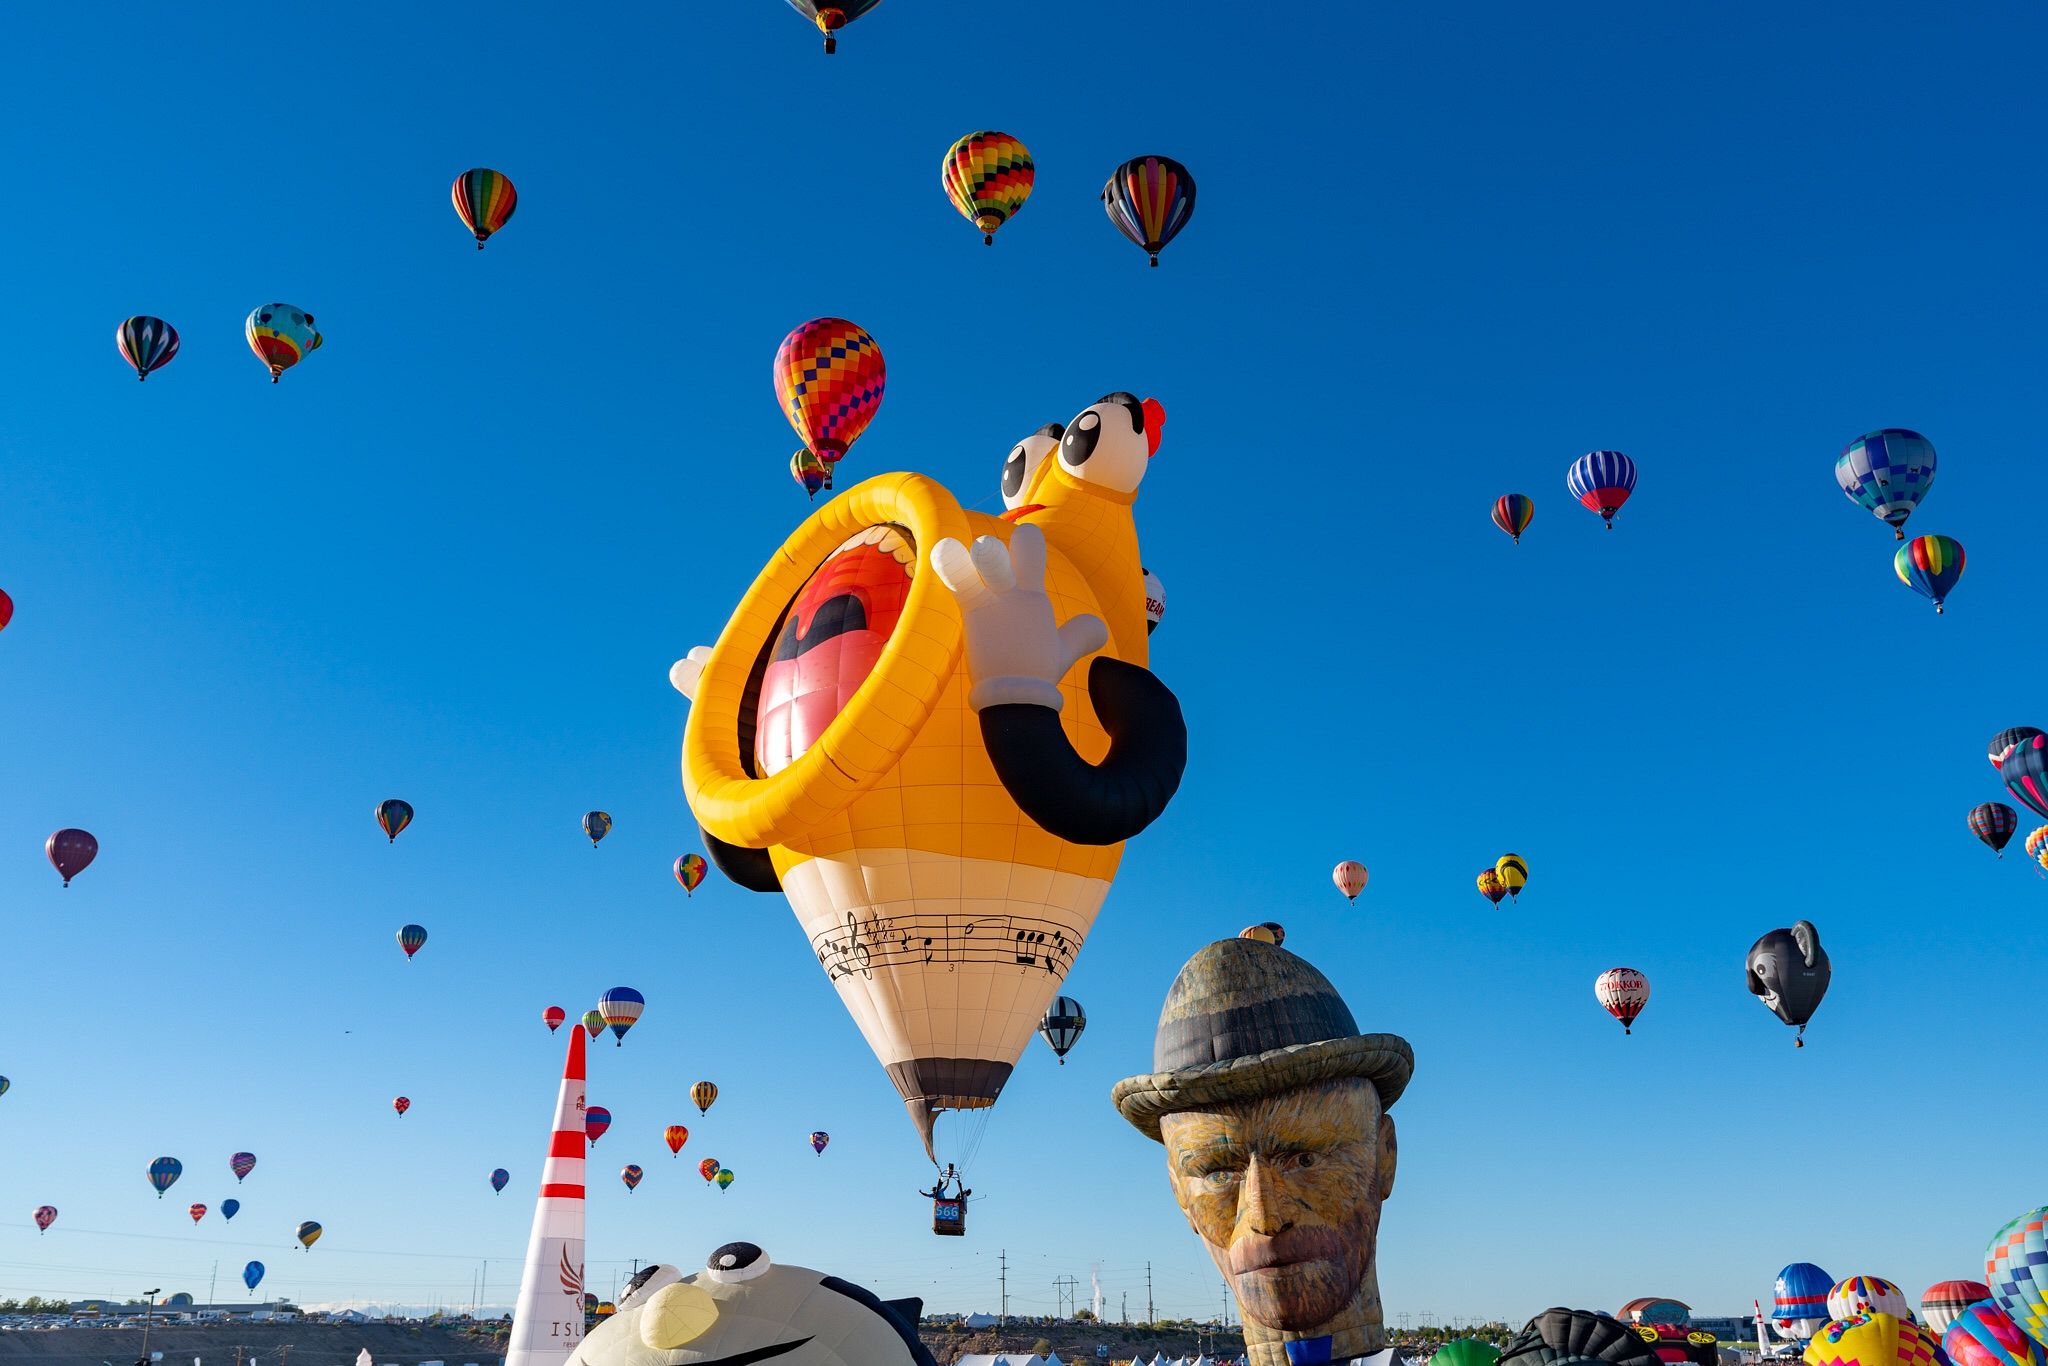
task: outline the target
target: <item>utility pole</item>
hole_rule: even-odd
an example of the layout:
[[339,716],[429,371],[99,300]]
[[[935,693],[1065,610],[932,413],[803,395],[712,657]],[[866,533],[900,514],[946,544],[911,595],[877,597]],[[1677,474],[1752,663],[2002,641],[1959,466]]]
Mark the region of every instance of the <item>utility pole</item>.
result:
[[138,1366],[149,1366],[150,1358],[148,1345],[155,1298],[160,1292],[160,1288],[148,1290],[145,1296],[145,1319],[142,1346]]
[[1078,1283],[1077,1279],[1070,1275],[1062,1275],[1055,1278],[1052,1284],[1055,1291],[1055,1317],[1071,1320],[1074,1313]]
[[217,1281],[218,1263],[216,1259],[213,1264],[209,1285],[208,1307],[212,1306],[215,1296],[215,1288]]
[[1007,1311],[1006,1249],[999,1251],[999,1282],[1000,1292],[998,1329],[999,1333],[1006,1327]]
[[1153,1300],[1152,1269],[1149,1260],[1146,1265],[1146,1294],[1147,1314],[1146,1321],[1148,1325],[1157,1321]]
[[1128,1291],[1120,1292],[1120,1302],[1121,1308],[1120,1312],[1121,1320],[1124,1325],[1129,1325],[1128,1310]]

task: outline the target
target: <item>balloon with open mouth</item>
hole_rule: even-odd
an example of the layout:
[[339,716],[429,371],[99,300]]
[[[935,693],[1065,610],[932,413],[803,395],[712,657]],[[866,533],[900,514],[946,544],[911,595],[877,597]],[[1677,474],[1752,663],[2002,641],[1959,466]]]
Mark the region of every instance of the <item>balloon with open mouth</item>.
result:
[[1186,757],[1186,729],[1174,695],[1148,671],[1145,583],[1131,509],[1166,416],[1158,402],[1117,392],[1017,443],[1002,468],[1003,516],[972,513],[935,481],[908,472],[873,477],[819,507],[773,555],[711,648],[697,647],[671,670],[671,682],[694,701],[682,751],[683,786],[714,863],[741,887],[786,895],[818,960],[900,1092],[931,1156],[937,1114],[991,1107],[1082,945],[1114,877],[1124,842],[1158,817],[1177,788]]

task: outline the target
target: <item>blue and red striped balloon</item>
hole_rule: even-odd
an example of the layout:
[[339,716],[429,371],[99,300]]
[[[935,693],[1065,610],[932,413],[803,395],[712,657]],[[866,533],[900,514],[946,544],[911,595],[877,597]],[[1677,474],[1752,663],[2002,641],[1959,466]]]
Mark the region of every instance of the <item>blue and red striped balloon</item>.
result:
[[1572,496],[1588,509],[1599,514],[1610,531],[1614,515],[1629,498],[1637,481],[1637,469],[1632,459],[1622,452],[1610,450],[1588,452],[1574,462],[1567,473],[1567,487]]
[[2002,858],[2002,851],[2017,829],[2017,814],[2014,809],[2001,803],[1986,802],[1974,807],[1969,814],[1968,821],[1972,833]]

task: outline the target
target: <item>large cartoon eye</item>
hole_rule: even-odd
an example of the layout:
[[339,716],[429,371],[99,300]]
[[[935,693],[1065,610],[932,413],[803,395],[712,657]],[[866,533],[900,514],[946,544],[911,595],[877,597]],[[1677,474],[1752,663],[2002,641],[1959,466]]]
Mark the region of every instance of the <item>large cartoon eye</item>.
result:
[[1060,448],[1062,465],[1083,481],[1120,493],[1132,493],[1143,479],[1152,448],[1143,429],[1145,411],[1134,396],[1120,393],[1107,396],[1079,414],[1067,428]]
[[1063,431],[1061,424],[1052,422],[1017,444],[1007,457],[1002,474],[1002,492],[1007,509],[1014,509],[1023,504],[1026,494],[1045,460],[1060,442]]

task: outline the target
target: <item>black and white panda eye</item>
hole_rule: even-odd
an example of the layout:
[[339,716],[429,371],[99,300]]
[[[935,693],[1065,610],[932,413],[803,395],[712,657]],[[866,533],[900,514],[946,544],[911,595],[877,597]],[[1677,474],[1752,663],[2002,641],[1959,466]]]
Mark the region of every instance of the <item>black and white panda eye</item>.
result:
[[1061,446],[1061,465],[1083,483],[1122,495],[1136,491],[1148,468],[1151,446],[1131,407],[1114,397],[1099,402],[1079,414],[1066,430]]
[[1094,453],[1102,432],[1102,416],[1096,409],[1090,408],[1077,417],[1070,426],[1061,443],[1061,460],[1068,468],[1078,469],[1087,462]]
[[1005,460],[1001,484],[1006,509],[1014,509],[1022,505],[1045,460],[1057,443],[1058,438],[1041,429],[1016,445]]

